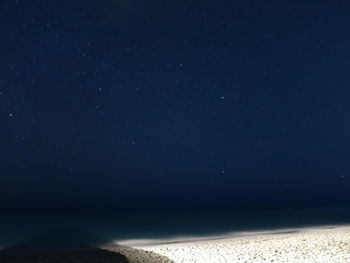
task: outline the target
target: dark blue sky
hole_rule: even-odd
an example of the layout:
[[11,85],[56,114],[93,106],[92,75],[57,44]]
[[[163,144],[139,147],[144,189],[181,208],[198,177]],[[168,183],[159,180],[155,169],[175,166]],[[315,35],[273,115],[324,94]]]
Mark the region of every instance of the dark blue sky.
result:
[[2,0],[0,4],[0,134],[1,138],[0,207],[13,209],[56,208],[110,208],[142,206],[238,206],[349,203],[350,169],[349,71],[350,53],[350,4],[345,1],[308,1],[266,0],[216,1],[106,0],[46,1]]

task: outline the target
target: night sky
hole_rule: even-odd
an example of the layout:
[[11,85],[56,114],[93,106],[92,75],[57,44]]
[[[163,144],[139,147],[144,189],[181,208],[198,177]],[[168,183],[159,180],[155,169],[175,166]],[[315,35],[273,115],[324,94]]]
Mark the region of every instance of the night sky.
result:
[[334,0],[239,0],[235,1],[155,0],[50,0],[0,0],[0,209],[116,209],[122,207],[232,207],[349,204],[350,170],[350,103],[350,2]]

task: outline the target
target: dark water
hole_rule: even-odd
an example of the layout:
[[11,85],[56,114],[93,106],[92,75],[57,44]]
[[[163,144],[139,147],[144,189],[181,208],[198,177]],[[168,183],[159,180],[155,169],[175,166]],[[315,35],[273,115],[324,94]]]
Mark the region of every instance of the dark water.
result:
[[241,211],[225,209],[220,210],[206,209],[191,211],[172,210],[150,211],[131,211],[80,213],[65,212],[37,213],[0,213],[0,246],[6,251],[17,251],[67,249],[72,249],[99,246],[117,240],[140,238],[157,238],[177,236],[201,236],[213,234],[223,234],[227,232],[257,230],[264,230],[294,227],[350,224],[350,207],[328,207],[324,208],[248,210]]

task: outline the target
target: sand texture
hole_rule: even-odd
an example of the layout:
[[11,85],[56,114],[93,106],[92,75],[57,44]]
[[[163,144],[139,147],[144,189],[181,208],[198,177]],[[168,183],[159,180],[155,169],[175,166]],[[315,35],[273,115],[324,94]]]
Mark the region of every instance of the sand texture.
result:
[[[150,244],[137,244],[130,248],[132,241],[127,241],[129,248],[117,247],[110,249],[126,256],[130,263],[156,263],[160,262],[165,263],[239,263],[282,262],[305,263],[350,263],[350,226],[340,226],[338,227],[308,228],[268,232],[262,232],[246,235],[226,237],[210,237],[194,241],[188,241],[182,242],[178,240],[171,242],[168,240],[162,244],[158,239],[157,244],[150,242]],[[124,244],[120,240],[118,244]]]

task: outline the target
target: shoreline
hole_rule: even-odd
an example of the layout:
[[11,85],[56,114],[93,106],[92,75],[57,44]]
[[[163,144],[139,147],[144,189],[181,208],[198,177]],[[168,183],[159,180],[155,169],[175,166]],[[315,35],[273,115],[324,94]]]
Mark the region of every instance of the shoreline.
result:
[[[251,263],[270,262],[289,262],[312,263],[350,262],[350,225],[326,225],[324,226],[297,228],[288,228],[269,231],[237,232],[224,235],[200,237],[196,238],[192,237],[179,237],[167,239],[147,240],[131,240],[117,241],[115,245],[121,246],[119,247],[107,246],[106,249],[120,253],[127,257],[131,263],[138,263],[145,262],[156,263],[160,262],[173,263],[224,263],[235,262],[239,263],[247,262]],[[148,257],[150,253],[152,257]]]
[[144,238],[136,239],[130,239],[116,240],[111,244],[106,245],[105,247],[124,246],[129,247],[139,247],[141,248],[151,246],[164,245],[182,243],[190,243],[208,241],[243,238],[248,237],[264,235],[272,235],[291,234],[312,232],[316,232],[324,230],[341,229],[350,229],[350,224],[343,224],[341,225],[326,225],[320,226],[292,227],[276,229],[267,229],[247,231],[240,231],[228,232],[224,234],[203,235],[193,236],[182,235],[164,238],[152,238],[148,239]]

